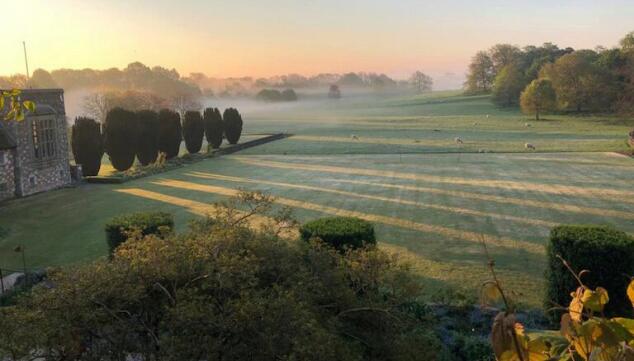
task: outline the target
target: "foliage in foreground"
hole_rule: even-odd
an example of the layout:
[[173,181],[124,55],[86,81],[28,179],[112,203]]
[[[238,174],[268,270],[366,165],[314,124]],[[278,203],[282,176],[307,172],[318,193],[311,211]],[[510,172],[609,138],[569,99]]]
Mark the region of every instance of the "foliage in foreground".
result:
[[[504,291],[496,275],[491,261],[490,268],[494,278],[483,286],[483,297],[487,302],[500,298],[506,309],[497,315],[492,325],[491,342],[496,358],[501,361],[634,361],[634,319],[618,317],[607,318],[603,310],[610,300],[608,291],[601,287],[591,288],[582,281],[582,277],[591,272],[586,269],[576,274],[564,259],[559,257],[560,261],[576,280],[578,287],[569,295],[572,299],[561,318],[559,334],[532,336],[527,333],[521,323],[517,322],[514,306]],[[626,292],[631,307],[634,307],[634,278],[627,287]]]
[[106,238],[111,255],[117,248],[137,231],[141,236],[154,235],[160,236],[172,231],[174,227],[173,215],[163,212],[146,212],[144,213],[136,213],[118,216],[109,221],[105,226]]
[[75,163],[82,165],[83,176],[96,176],[99,172],[104,151],[103,148],[103,141],[101,131],[101,125],[93,119],[84,117],[77,117],[74,124],[71,129],[71,147]]
[[[292,241],[279,236],[290,223],[285,211],[272,214],[270,199],[259,194],[243,194],[232,204],[218,205],[210,217],[193,223],[188,233],[161,238],[152,235],[130,239],[117,249],[112,260],[52,271],[47,284],[53,287],[37,286],[14,307],[0,308],[0,324],[4,325],[0,338],[0,352],[13,360],[43,357],[48,359],[123,360],[133,356],[137,359],[226,360],[436,360],[440,345],[428,324],[411,311],[420,292],[419,283],[405,265],[375,247],[339,252],[324,244]],[[259,220],[264,213],[269,215],[258,230],[248,227],[248,222]]]
[[358,248],[367,245],[374,245],[376,242],[374,227],[371,223],[361,219],[349,217],[329,217],[315,220],[304,224],[300,229],[300,235],[304,241],[309,241],[313,238],[319,238],[336,249],[343,250],[347,248]]
[[[626,233],[605,226],[586,226],[564,225],[552,229],[547,249],[548,262],[546,300],[545,308],[567,304],[569,300],[568,295],[571,290],[577,287],[578,282],[561,261],[560,257],[573,261],[577,268],[593,271],[584,276],[584,283],[592,288],[603,287],[613,296],[605,311],[608,316],[621,315],[632,315],[631,304],[626,301],[625,292],[628,282],[627,275],[634,275],[634,239]],[[553,320],[558,322],[561,313],[553,312]]]

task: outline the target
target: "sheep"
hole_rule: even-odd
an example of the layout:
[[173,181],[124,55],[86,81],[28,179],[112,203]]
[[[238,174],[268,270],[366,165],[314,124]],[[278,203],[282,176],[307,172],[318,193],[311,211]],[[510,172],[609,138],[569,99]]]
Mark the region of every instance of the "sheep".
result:
[[459,137],[455,137],[457,138],[454,138],[455,143],[458,144],[463,144],[463,140]]
[[359,140],[359,137],[353,134],[351,136],[352,141],[353,140]]
[[485,117],[487,118],[485,119],[490,119],[488,118],[490,117],[488,113]]
[[529,123],[525,123],[525,127],[530,127],[533,126]]
[[536,148],[533,144],[529,143],[526,143],[525,146],[526,149],[535,150],[536,150]]
[[479,148],[478,153],[486,153],[486,150],[484,149],[480,149]]

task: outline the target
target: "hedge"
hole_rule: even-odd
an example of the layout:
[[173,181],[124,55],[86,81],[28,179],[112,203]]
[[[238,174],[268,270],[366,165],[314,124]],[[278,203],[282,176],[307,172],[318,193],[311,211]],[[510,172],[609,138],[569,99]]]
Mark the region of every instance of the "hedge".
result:
[[224,127],[222,116],[218,108],[205,108],[203,117],[204,119],[205,133],[206,139],[211,148],[216,149],[220,148],[223,139]]
[[241,135],[243,125],[243,121],[241,116],[237,109],[233,108],[229,108],[224,111],[223,117],[223,121],[225,126],[224,133],[225,131],[225,136],[230,144],[237,144]]
[[180,119],[180,115],[178,113],[168,109],[161,109],[158,115],[159,123],[159,143],[158,141],[159,151],[165,153],[167,160],[177,156],[180,150],[180,146],[182,142],[182,131]]
[[140,231],[142,235],[156,234],[160,234],[166,230],[171,232],[174,228],[174,223],[172,214],[163,212],[143,212],[139,213],[135,213],[118,216],[109,221],[105,226],[106,239],[111,256],[118,246],[125,242],[128,238],[128,233],[132,231]]
[[375,232],[372,223],[366,221],[361,219],[349,217],[329,217],[315,220],[304,224],[300,229],[301,238],[305,241],[307,241],[314,237],[318,237],[335,248],[342,250],[346,248],[357,248],[366,245],[372,245],[376,244]]
[[144,166],[155,162],[158,156],[159,124],[158,115],[155,111],[147,110],[142,110],[137,112],[138,132],[139,132],[137,150],[137,157],[140,163]]
[[93,119],[84,117],[77,117],[74,124],[71,129],[71,146],[74,159],[76,164],[80,164],[82,167],[83,176],[94,176],[98,175],[100,169],[102,157],[104,153],[102,136],[101,131],[101,125]]
[[186,111],[183,122],[183,136],[187,150],[191,154],[199,153],[201,148],[204,135],[204,126],[203,119],[199,111]]
[[[627,275],[634,275],[634,239],[626,233],[604,226],[563,225],[551,229],[550,241],[547,247],[548,266],[546,274],[547,281],[546,308],[549,309],[556,305],[567,307],[571,299],[570,294],[578,287],[578,283],[557,256],[563,257],[577,273],[583,270],[591,271],[582,276],[582,282],[593,289],[600,286],[608,290],[610,300],[605,309],[607,315],[619,315],[623,316],[632,314],[632,306],[626,295],[626,289],[629,282]],[[560,313],[554,312],[552,316],[553,321],[559,321]]]
[[126,171],[133,165],[136,153],[138,131],[137,128],[137,121],[135,113],[118,107],[108,111],[105,121],[104,128],[104,140],[105,150],[109,156],[112,166],[119,171]]

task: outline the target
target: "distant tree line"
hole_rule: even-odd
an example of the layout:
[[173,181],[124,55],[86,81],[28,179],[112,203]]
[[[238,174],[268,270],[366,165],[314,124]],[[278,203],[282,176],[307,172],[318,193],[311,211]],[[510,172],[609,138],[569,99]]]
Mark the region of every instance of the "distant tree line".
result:
[[620,43],[620,47],[609,49],[599,47],[594,50],[575,50],[571,48],[561,49],[551,43],[547,43],[540,47],[528,46],[522,49],[508,44],[499,44],[486,51],[480,51],[472,58],[465,86],[466,94],[491,94],[493,103],[500,106],[514,106],[521,105],[525,112],[535,114],[538,118],[540,113],[555,111],[596,112],[613,112],[630,113],[634,112],[634,32],[630,32]]
[[71,146],[76,164],[81,164],[85,176],[93,176],[98,175],[104,153],[108,154],[112,166],[119,171],[126,171],[132,167],[136,158],[143,167],[155,163],[160,153],[164,153],[164,159],[170,159],[178,156],[183,139],[187,150],[191,154],[200,153],[205,136],[211,148],[218,149],[221,145],[224,137],[231,145],[238,142],[242,132],[243,121],[240,113],[234,108],[225,109],[223,116],[217,108],[206,108],[203,115],[198,111],[185,111],[182,123],[180,114],[174,110],[164,109],[157,111],[149,109],[134,111],[117,107],[108,111],[102,124],[88,117],[78,117],[71,129]]
[[256,99],[268,102],[290,102],[297,101],[298,97],[296,93],[293,89],[288,89],[281,91],[274,89],[263,89],[256,94]]

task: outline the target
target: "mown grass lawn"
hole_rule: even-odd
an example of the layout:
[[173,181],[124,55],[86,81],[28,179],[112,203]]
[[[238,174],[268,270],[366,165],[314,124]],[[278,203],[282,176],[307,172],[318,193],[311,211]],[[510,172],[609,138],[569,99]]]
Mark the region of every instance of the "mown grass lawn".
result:
[[[107,254],[102,225],[110,218],[123,212],[161,210],[174,213],[181,231],[189,218],[205,213],[211,202],[225,199],[238,189],[263,190],[277,197],[280,204],[293,207],[301,222],[326,215],[352,215],[375,222],[381,246],[401,253],[410,260],[431,291],[454,286],[473,292],[487,276],[481,240],[485,240],[508,287],[523,293],[525,301],[536,306],[541,300],[545,262],[544,249],[550,227],[562,223],[609,224],[634,234],[634,190],[631,186],[634,160],[611,152],[624,149],[623,140],[631,121],[614,118],[558,118],[525,126],[527,118],[517,113],[495,109],[482,98],[457,99],[437,96],[391,100],[379,105],[366,101],[366,107],[356,106],[357,98],[336,106],[328,112],[318,107],[261,109],[246,114],[248,132],[288,131],[297,136],[243,151],[235,155],[212,159],[179,169],[119,185],[89,185],[56,191],[5,203],[0,209],[0,225],[9,232],[0,242],[0,268],[19,268],[22,260],[11,249],[18,244],[25,244],[28,266],[40,267],[88,261]],[[522,147],[526,141],[558,152],[529,154]],[[485,145],[492,151],[516,151],[521,153],[471,153],[471,141],[474,149]],[[452,142],[455,135],[464,138],[465,144],[460,148]],[[418,115],[402,115],[406,107],[413,107]],[[350,139],[350,134],[357,134],[358,140]],[[598,152],[576,152],[589,149]]]

